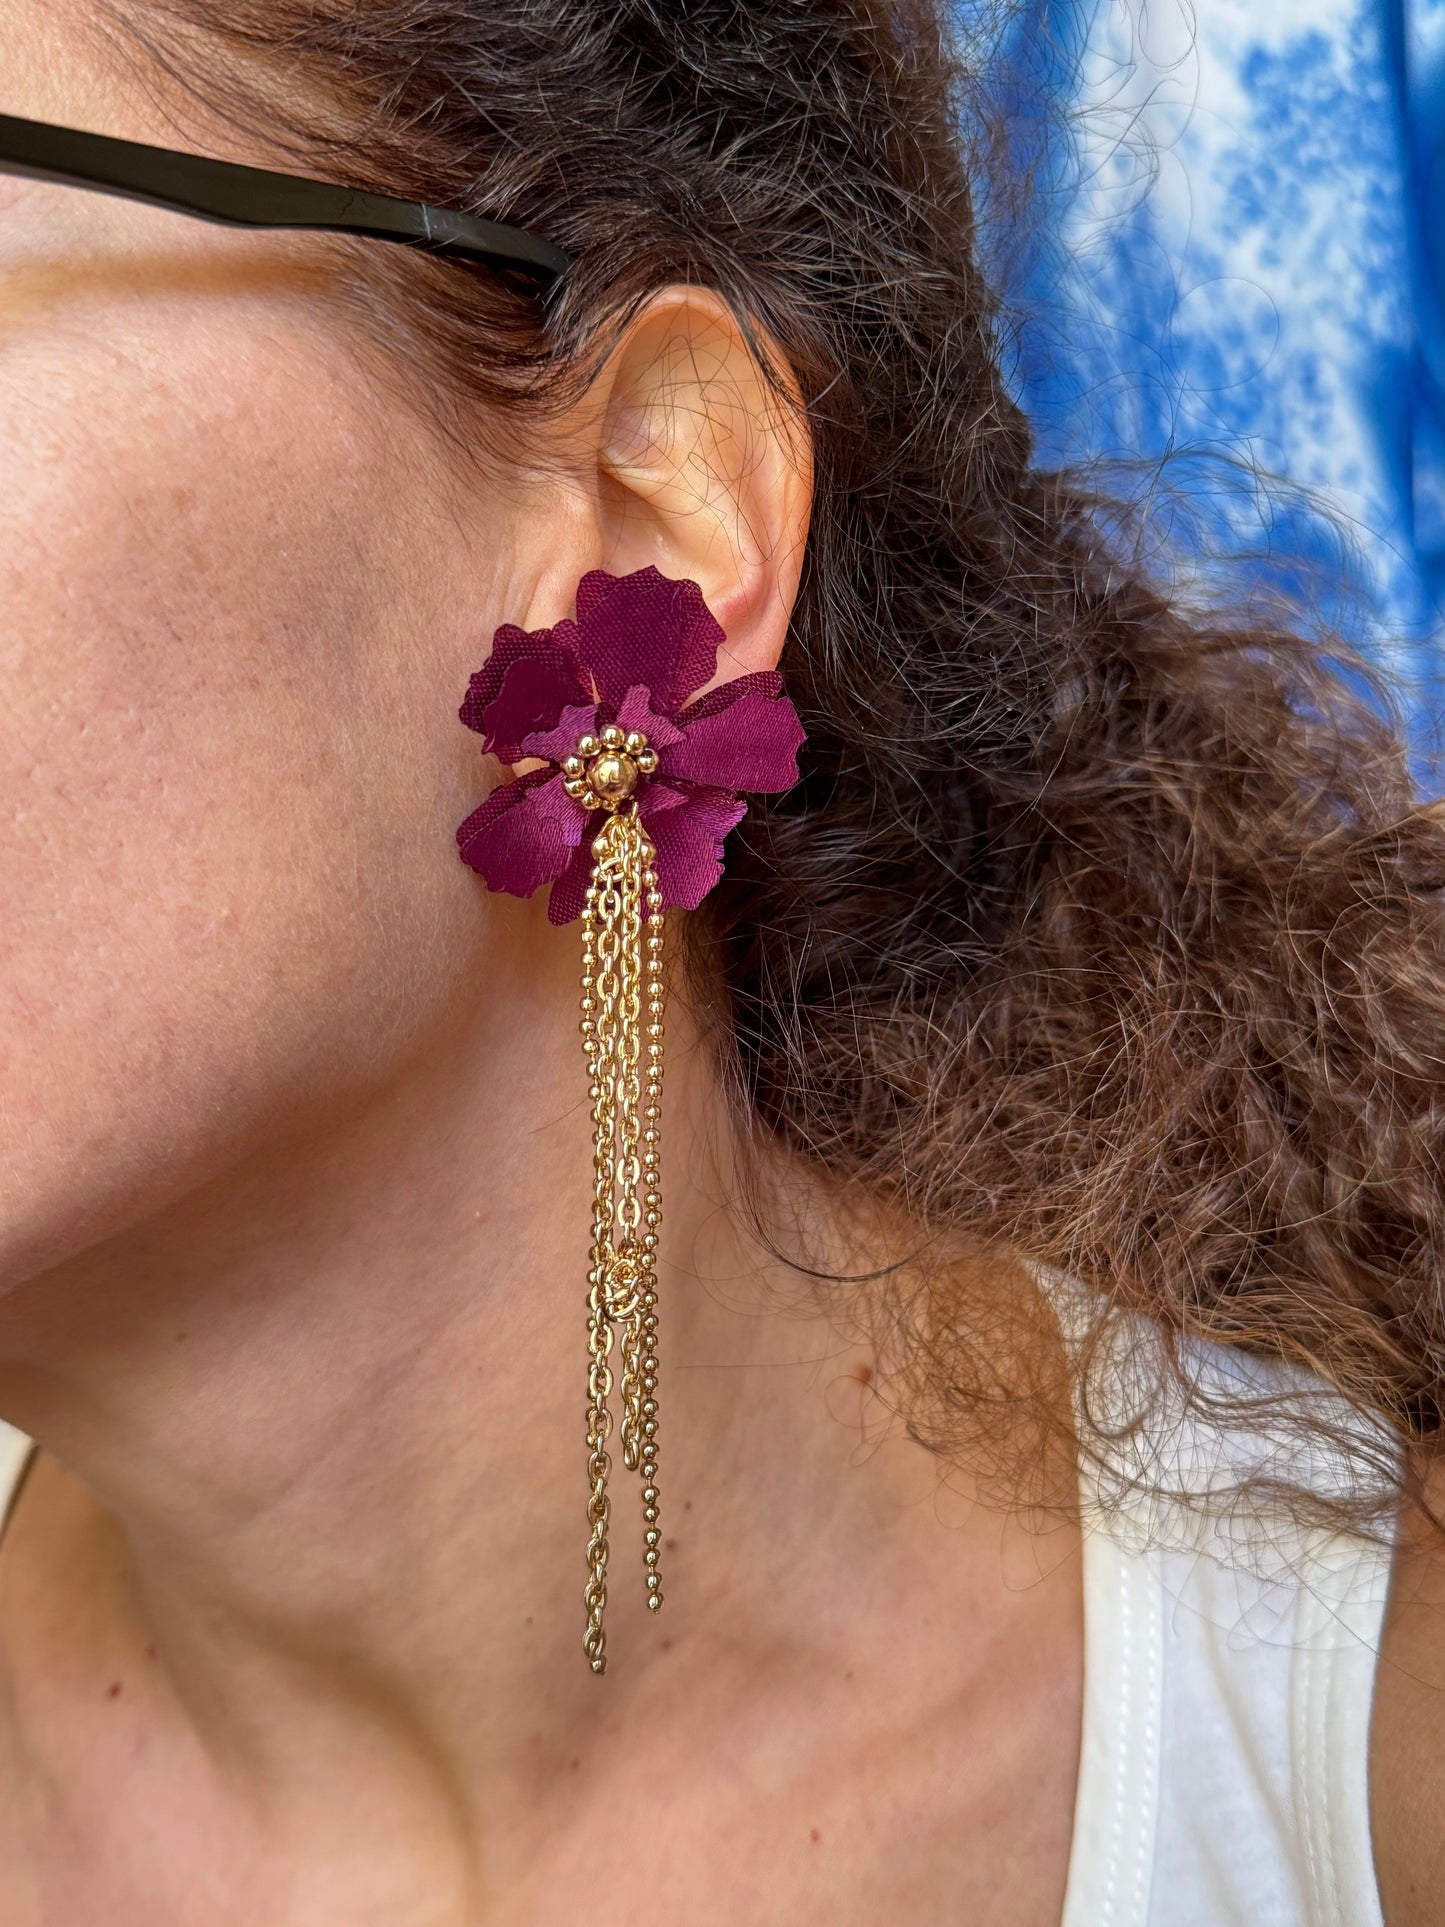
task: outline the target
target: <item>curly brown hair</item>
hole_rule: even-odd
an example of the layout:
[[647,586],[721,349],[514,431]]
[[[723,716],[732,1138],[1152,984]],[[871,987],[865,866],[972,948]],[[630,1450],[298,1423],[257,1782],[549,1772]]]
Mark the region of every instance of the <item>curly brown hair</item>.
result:
[[[1443,820],[1417,801],[1398,730],[1358,664],[1286,623],[1190,607],[1138,562],[1085,480],[1035,468],[1028,425],[1000,379],[999,309],[980,271],[970,171],[977,77],[930,0],[164,0],[113,3],[112,20],[207,104],[328,177],[489,212],[545,233],[578,256],[577,272],[548,312],[496,275],[337,240],[356,316],[466,450],[484,422],[549,405],[657,287],[688,281],[716,288],[765,351],[776,342],[800,388],[814,448],[816,506],[784,670],[808,731],[804,778],[792,793],[755,802],[693,933],[694,959],[723,973],[736,1075],[760,1127],[939,1234],[1042,1260],[1179,1333],[1305,1365],[1403,1438],[1431,1445],[1445,1408]],[[932,1438],[1000,1416],[963,1315],[934,1296],[908,1312]]]

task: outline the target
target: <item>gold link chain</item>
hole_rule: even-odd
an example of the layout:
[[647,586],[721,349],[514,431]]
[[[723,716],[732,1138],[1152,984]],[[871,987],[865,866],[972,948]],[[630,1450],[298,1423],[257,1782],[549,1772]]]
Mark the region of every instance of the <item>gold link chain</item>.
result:
[[612,1463],[606,1446],[613,1427],[611,1352],[617,1342],[621,1359],[619,1440],[623,1464],[642,1478],[646,1599],[652,1612],[662,1605],[657,1467],[656,1255],[661,1218],[659,1165],[664,998],[662,902],[653,865],[654,853],[632,806],[615,809],[593,843],[594,867],[583,910],[582,1036],[588,1066],[594,1131],[594,1216],[587,1298],[589,1366],[587,1435],[589,1488],[585,1652],[594,1673],[605,1672],[605,1615],[611,1507],[608,1486]]

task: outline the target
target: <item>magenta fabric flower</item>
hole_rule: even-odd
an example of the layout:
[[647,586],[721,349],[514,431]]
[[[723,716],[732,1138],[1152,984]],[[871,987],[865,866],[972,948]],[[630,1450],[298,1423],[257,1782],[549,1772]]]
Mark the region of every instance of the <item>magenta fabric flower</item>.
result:
[[550,882],[549,920],[562,925],[580,916],[592,867],[591,841],[608,816],[598,795],[631,796],[656,853],[658,884],[665,907],[694,908],[722,875],[723,839],[747,811],[738,791],[782,791],[795,783],[803,729],[775,671],[752,672],[690,700],[714,673],[724,634],[694,582],[671,580],[650,566],[625,578],[592,571],[578,585],[577,618],[534,633],[506,624],[496,632],[492,654],[472,678],[459,717],[504,764],[544,757],[548,766],[500,785],[456,830],[460,854],[494,889],[525,898]]

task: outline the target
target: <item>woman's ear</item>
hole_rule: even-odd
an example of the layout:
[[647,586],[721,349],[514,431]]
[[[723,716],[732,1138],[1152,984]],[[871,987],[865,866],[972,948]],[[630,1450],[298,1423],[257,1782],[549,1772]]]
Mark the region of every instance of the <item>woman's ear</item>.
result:
[[599,564],[616,575],[653,565],[669,577],[694,579],[727,634],[716,680],[777,665],[798,588],[811,504],[811,450],[801,413],[766,376],[729,307],[713,291],[679,286],[658,293],[636,316],[600,372],[586,414],[595,472]]

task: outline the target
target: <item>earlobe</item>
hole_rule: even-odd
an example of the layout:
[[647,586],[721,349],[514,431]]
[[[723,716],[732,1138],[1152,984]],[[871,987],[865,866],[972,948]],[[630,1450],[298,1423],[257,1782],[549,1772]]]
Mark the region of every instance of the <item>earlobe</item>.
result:
[[695,580],[727,633],[715,681],[777,665],[799,582],[811,500],[811,453],[801,409],[789,403],[758,363],[734,315],[712,290],[678,287],[663,291],[636,317],[602,373],[597,445],[599,530],[604,567],[619,575],[653,564],[668,577]]

